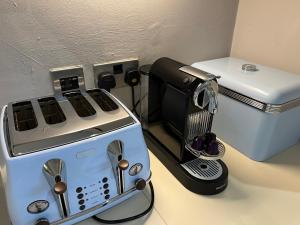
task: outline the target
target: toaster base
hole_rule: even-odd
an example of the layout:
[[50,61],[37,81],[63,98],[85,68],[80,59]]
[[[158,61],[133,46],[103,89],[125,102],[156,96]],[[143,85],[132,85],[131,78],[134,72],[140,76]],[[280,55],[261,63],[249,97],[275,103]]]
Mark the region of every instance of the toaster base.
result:
[[216,163],[221,167],[220,170],[222,171],[221,175],[214,179],[204,179],[206,178],[201,179],[191,174],[185,167],[186,164],[180,164],[174,156],[170,153],[168,149],[167,149],[148,132],[144,130],[144,134],[147,145],[152,153],[161,161],[164,165],[181,183],[185,187],[189,190],[195,193],[203,195],[212,195],[217,194],[221,192],[226,189],[228,182],[228,169],[224,162],[217,160]]

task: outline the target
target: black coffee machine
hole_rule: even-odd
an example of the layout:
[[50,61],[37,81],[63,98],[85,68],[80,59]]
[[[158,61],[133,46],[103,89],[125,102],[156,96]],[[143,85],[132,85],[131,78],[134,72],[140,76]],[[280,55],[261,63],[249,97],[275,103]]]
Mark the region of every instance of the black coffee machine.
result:
[[217,110],[217,96],[218,90],[217,77],[200,70],[173,60],[168,58],[160,58],[153,65],[146,67],[141,67],[142,80],[141,89],[141,118],[147,143],[150,149],[177,179],[188,189],[199,194],[209,195],[216,194],[222,191],[227,187],[228,177],[228,170],[226,166],[220,159],[225,154],[225,148],[223,144],[216,140],[216,135],[211,132],[211,128],[213,117]]

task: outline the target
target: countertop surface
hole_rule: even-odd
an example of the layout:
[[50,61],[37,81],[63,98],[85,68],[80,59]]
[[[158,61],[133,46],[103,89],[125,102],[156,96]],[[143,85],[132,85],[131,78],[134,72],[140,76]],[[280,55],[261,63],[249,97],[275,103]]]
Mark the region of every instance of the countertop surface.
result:
[[[266,162],[256,162],[249,159],[231,147],[226,144],[227,152],[223,160],[227,165],[229,169],[229,185],[225,191],[215,196],[202,196],[193,193],[184,188],[160,162],[151,152],[152,181],[155,189],[155,203],[154,208],[151,214],[141,219],[125,224],[133,225],[206,225],[300,225],[300,144],[293,147],[272,158]],[[115,219],[132,215],[147,207],[149,203],[149,188],[128,201],[101,214],[101,217],[108,219]],[[0,225],[9,225],[3,190],[1,190],[0,197]],[[89,219],[77,224],[80,225],[95,225],[99,223],[91,219]]]

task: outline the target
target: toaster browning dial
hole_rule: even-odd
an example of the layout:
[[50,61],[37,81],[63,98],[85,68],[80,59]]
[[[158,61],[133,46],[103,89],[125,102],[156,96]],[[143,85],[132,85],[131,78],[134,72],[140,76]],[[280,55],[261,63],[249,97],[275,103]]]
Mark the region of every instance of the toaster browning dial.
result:
[[136,175],[142,170],[143,166],[141,163],[137,163],[135,164],[131,167],[129,171],[129,175],[134,176]]
[[27,210],[30,213],[35,214],[43,212],[48,209],[49,205],[49,202],[45,200],[38,200],[33,202],[28,205]]

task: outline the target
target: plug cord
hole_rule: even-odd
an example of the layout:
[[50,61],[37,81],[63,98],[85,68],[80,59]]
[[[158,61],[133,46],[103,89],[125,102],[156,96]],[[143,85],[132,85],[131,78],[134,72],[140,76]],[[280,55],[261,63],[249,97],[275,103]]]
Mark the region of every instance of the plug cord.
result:
[[139,118],[139,115],[136,109],[137,106],[139,105],[140,101],[139,99],[136,103],[135,96],[135,91],[133,86],[131,87],[132,95],[132,103],[133,107],[131,111],[137,115]]
[[97,221],[101,223],[108,224],[116,224],[123,223],[138,219],[144,216],[150,212],[153,208],[154,204],[154,198],[155,198],[154,194],[154,190],[152,182],[150,180],[149,184],[151,195],[151,199],[149,207],[144,211],[141,213],[134,216],[129,217],[121,219],[112,220],[108,220],[100,218],[96,216],[93,216],[92,218]]

